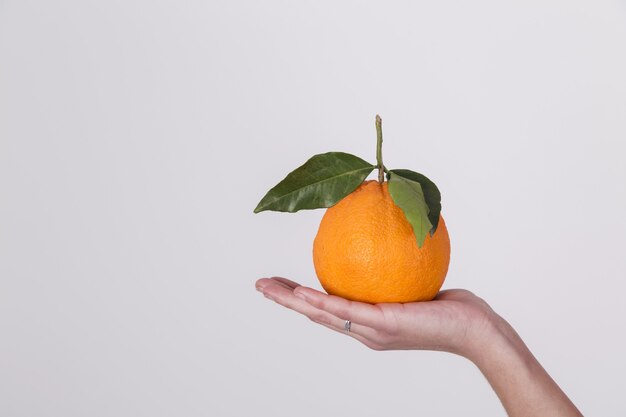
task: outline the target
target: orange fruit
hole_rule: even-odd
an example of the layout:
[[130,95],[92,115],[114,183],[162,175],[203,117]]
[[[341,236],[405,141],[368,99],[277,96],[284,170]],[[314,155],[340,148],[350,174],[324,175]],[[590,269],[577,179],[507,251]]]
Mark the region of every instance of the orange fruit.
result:
[[447,272],[450,258],[450,240],[444,220],[440,218],[437,229],[433,236],[428,235],[422,247],[418,248],[414,232],[403,211],[393,201],[389,193],[388,182],[366,181],[353,192],[325,212],[314,242],[313,253],[315,270],[322,286],[328,293],[352,300],[370,303],[423,301],[433,299],[441,288]]

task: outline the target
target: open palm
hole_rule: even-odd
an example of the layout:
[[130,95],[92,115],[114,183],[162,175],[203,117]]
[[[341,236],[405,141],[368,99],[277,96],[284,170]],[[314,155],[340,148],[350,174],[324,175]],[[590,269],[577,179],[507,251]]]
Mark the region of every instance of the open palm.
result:
[[441,291],[434,300],[429,302],[372,304],[350,301],[343,298],[326,294],[298,284],[285,278],[276,277],[257,280],[256,286],[267,298],[308,317],[313,321],[336,331],[345,333],[345,323],[347,319],[352,323],[348,334],[374,350],[413,349],[441,350],[466,355],[471,347],[469,341],[476,339],[468,336],[482,331],[491,322],[489,318],[496,314],[484,301],[467,290],[458,289]]

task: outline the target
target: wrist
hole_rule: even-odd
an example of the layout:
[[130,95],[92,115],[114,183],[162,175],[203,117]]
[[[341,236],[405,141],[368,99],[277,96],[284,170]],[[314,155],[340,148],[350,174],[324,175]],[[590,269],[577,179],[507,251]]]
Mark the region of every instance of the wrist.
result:
[[512,326],[494,312],[484,324],[475,331],[467,345],[464,356],[474,363],[485,376],[491,381],[490,375],[501,374],[515,373],[515,379],[527,382],[533,379],[536,372],[542,372],[542,368]]
[[514,357],[525,362],[530,353],[520,337],[510,325],[501,317],[490,309],[481,320],[470,325],[467,332],[467,339],[461,354],[481,368],[487,364],[505,357],[509,360]]
[[562,416],[582,416],[575,406],[567,397],[536,359],[513,328],[497,314],[493,313],[477,331],[468,330],[468,343],[462,354],[476,365],[495,391],[510,416],[535,416],[539,415]]

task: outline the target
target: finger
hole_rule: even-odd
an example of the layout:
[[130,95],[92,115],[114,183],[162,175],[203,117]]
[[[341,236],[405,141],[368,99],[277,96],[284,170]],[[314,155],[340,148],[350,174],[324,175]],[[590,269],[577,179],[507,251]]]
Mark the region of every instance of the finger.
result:
[[287,289],[292,291],[295,288],[290,285],[282,281],[277,280],[274,276],[273,278],[264,278],[257,280],[255,285],[256,285],[257,290],[263,292],[264,288],[270,285],[280,285]]
[[281,286],[286,289],[293,292],[293,288],[284,283],[279,281],[275,281],[275,280],[271,278],[269,279],[265,279],[266,281],[259,284],[257,284],[257,290],[263,292],[265,287],[272,285],[276,285]]
[[[349,333],[347,333],[350,336],[368,347],[375,350],[383,350],[383,346],[375,342],[368,337],[365,337],[358,333],[354,329],[356,325],[352,325]],[[346,334],[344,327],[340,329],[335,326],[331,326],[324,323],[318,323],[325,327],[337,332]],[[363,328],[359,331],[363,332]]]
[[272,277],[270,278],[264,278],[257,280],[256,285],[257,289],[262,291],[265,286],[273,284],[278,283],[282,285],[286,288],[292,290],[301,285],[286,278],[278,277]]
[[[266,296],[280,304],[285,306],[306,316],[313,321],[339,333],[346,333],[345,325],[346,321],[339,318],[320,310],[313,307],[309,308],[305,305],[300,308],[294,305],[288,305],[280,299],[276,299],[277,296],[271,289]],[[377,335],[374,330],[358,324],[351,324],[349,334],[352,337],[368,347],[375,350],[383,350],[382,346],[372,340]],[[274,284],[279,284],[275,282]]]
[[[273,284],[265,287],[263,292],[266,297],[285,307],[300,313],[306,316],[316,323],[321,324],[333,330],[343,333],[345,333],[345,319],[340,318],[326,311],[318,309],[307,302],[295,296],[293,292],[278,284]],[[376,337],[376,331],[366,326],[356,323],[352,323],[348,334],[352,336],[358,335],[367,339]]]
[[363,325],[374,328],[378,328],[383,327],[384,317],[381,311],[377,306],[365,303],[351,301],[338,296],[328,295],[310,288],[300,286],[294,292],[295,296],[304,299],[305,301],[318,309],[323,310],[335,316]]
[[315,315],[308,316],[312,321],[336,332],[349,335],[350,336],[369,346],[375,345],[371,339],[375,337],[375,330],[355,323],[351,323],[348,331],[346,328],[346,320],[343,320],[321,310],[317,310]]
[[439,292],[435,298],[437,300],[461,300],[465,299],[476,296],[470,291],[463,289],[450,289],[444,290]]
[[271,279],[275,281],[280,282],[284,284],[293,289],[297,288],[297,287],[301,286],[300,284],[290,280],[286,278],[280,277],[272,277]]
[[[308,317],[314,322],[336,332],[348,335],[370,348],[376,350],[383,350],[383,346],[372,340],[375,330],[356,324],[351,324],[349,333],[345,330],[345,321],[341,321],[342,323],[340,327],[336,322],[331,323],[315,318]],[[362,334],[368,334],[367,337]]]

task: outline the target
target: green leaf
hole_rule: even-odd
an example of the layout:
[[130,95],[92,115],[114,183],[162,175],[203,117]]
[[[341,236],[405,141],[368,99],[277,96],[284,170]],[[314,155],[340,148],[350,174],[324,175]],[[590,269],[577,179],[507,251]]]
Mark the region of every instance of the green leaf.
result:
[[425,176],[419,173],[410,170],[402,169],[395,170],[390,170],[395,174],[404,178],[420,183],[424,196],[424,198],[429,209],[428,217],[433,226],[430,232],[431,236],[434,234],[438,226],[441,209],[441,195],[439,190],[433,182]]
[[392,170],[389,175],[389,181],[388,190],[394,202],[401,208],[412,227],[419,247],[421,248],[427,235],[432,226],[428,216],[429,210],[425,200],[423,191],[420,183],[404,177],[397,174]]
[[295,212],[302,209],[311,209],[331,207],[357,188],[371,172],[376,167],[353,155],[340,152],[331,152],[315,155],[298,168],[291,172],[279,183],[268,192],[258,204],[254,211],[256,213],[267,210],[286,212]]

